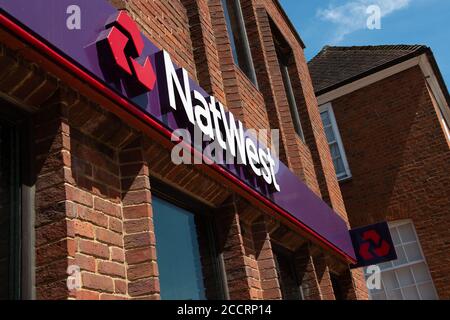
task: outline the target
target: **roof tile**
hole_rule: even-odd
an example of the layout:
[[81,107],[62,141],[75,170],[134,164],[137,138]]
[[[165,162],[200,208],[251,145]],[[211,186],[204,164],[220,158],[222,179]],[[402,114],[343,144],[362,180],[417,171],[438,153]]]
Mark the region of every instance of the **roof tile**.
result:
[[423,52],[428,47],[421,45],[381,45],[377,46],[361,46],[339,47],[325,46],[308,64],[316,93],[322,93],[347,82],[371,71],[401,60],[406,58]]

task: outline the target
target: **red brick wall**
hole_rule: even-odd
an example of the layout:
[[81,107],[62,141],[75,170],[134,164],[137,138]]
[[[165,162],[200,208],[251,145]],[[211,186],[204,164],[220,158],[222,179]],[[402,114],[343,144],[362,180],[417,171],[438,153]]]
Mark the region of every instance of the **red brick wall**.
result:
[[128,291],[129,297],[140,299],[158,299],[160,296],[159,279],[159,275],[156,256],[156,241],[154,232],[153,215],[151,200],[150,181],[148,164],[143,151],[143,142],[141,137],[133,140],[122,148],[119,152],[121,181],[121,195],[123,212],[125,261],[127,267]]
[[448,275],[450,271],[450,219],[450,149],[438,120],[426,82],[419,67],[414,67],[342,97],[332,102],[333,108],[339,127],[353,179],[341,185],[352,228],[385,220],[412,219],[415,227],[440,298],[450,298],[450,283]]
[[268,228],[267,220],[262,216],[254,221],[251,232],[252,232],[255,252],[255,257],[258,264],[258,268],[260,277],[262,293],[262,298],[266,300],[271,299],[281,299],[281,294],[280,285],[276,270],[274,254],[272,248],[271,237]]
[[[192,31],[197,31],[204,36],[196,34],[191,35],[196,48],[193,61],[181,65],[191,72],[193,68],[187,67],[193,63],[207,61],[213,67],[198,73],[200,84],[205,84],[205,89],[211,89],[210,93],[217,94],[219,99],[249,128],[261,129],[276,128],[281,129],[281,159],[318,194],[325,193],[325,200],[330,202],[334,209],[346,219],[345,210],[335,175],[317,107],[317,103],[312,86],[302,48],[276,6],[270,1],[245,0],[241,1],[254,62],[257,73],[259,90],[250,82],[234,63],[222,8],[220,0],[208,1],[210,15],[202,15],[206,10],[204,1],[182,1],[188,9]],[[298,96],[298,105],[303,107],[299,112],[304,115],[305,124],[312,122],[312,125],[305,125],[309,138],[306,145],[296,137],[292,123],[274,46],[268,19],[269,15],[274,20],[293,50],[298,71],[294,80],[302,94]],[[211,83],[223,81],[225,100],[221,100],[221,85],[212,90]],[[203,46],[196,43],[207,43],[206,50],[197,50]],[[183,48],[177,47],[175,58]],[[161,43],[156,40],[157,45],[164,47],[165,43]],[[137,10],[126,5],[130,11]],[[164,27],[159,33],[165,33]],[[219,64],[221,73],[217,73]],[[204,66],[203,62],[197,68]],[[319,184],[323,185],[319,191]],[[284,154],[287,149],[288,155]],[[214,41],[215,45],[209,42]]]
[[[48,104],[47,108],[35,115],[36,131],[36,153],[37,165],[36,200],[36,257],[37,265],[36,276],[37,298],[68,298],[68,291],[66,285],[66,268],[71,265],[79,266],[81,270],[82,288],[71,295],[77,298],[104,299],[126,297],[126,269],[124,263],[124,257],[122,227],[122,210],[120,200],[120,190],[119,169],[117,153],[113,150],[80,132],[69,124],[70,108],[77,108],[81,105],[80,100],[71,100],[58,94],[54,96],[58,102]],[[97,117],[97,123],[101,123],[101,117]],[[90,116],[97,116],[93,110]],[[63,103],[59,101],[67,101],[69,105]]]
[[[151,199],[151,181],[156,178],[216,209],[221,241],[219,246],[223,253],[229,294],[232,299],[277,299],[281,297],[271,245],[273,229],[265,214],[240,201],[238,196],[205,174],[201,166],[174,166],[170,161],[170,151],[141,134],[85,97],[69,90],[62,89],[35,107],[46,106],[34,116],[36,125],[42,134],[35,138],[38,162],[36,204],[37,226],[36,232],[37,292],[39,298],[78,298],[105,299],[116,298],[159,299],[159,287],[156,242],[153,230]],[[274,2],[259,0],[241,0],[258,77],[259,91],[234,64],[220,0],[112,1],[117,7],[128,10],[146,35],[158,46],[168,51],[176,63],[185,68],[209,93],[213,94],[250,128],[262,129],[277,128],[281,130],[281,158],[318,196],[322,195],[345,220],[346,214],[332,165],[302,48]],[[269,24],[269,15],[289,43],[295,56],[295,64],[291,69],[306,137],[306,144],[295,136]],[[323,252],[309,262],[322,272],[314,275],[322,292],[319,298],[334,298],[329,283],[329,269],[326,258],[327,253]],[[67,266],[73,264],[81,266],[82,289],[69,293],[65,283]]]
[[75,255],[76,244],[73,238],[73,228],[69,238],[69,218],[75,215],[76,211],[72,209],[72,205],[66,199],[64,164],[70,164],[67,158],[62,155],[66,153],[69,144],[69,140],[66,135],[68,129],[67,125],[60,116],[61,108],[60,104],[54,102],[33,118],[36,135],[35,152],[36,169],[37,173],[36,182],[35,213],[36,245],[36,298],[41,299],[62,299],[67,298],[68,294],[66,283],[67,276],[66,272],[68,266]]
[[132,18],[139,23],[141,31],[149,37],[158,47],[163,48],[170,54],[174,62],[184,67],[193,78],[196,78],[196,66],[194,61],[189,22],[187,11],[181,0],[149,1],[144,0],[122,1],[113,0],[112,2],[118,9],[125,9],[130,13]]

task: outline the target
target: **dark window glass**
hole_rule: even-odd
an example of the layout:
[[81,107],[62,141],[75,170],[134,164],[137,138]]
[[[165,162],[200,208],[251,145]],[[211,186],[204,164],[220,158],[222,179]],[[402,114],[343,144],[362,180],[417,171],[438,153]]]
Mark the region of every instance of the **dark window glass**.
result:
[[303,300],[302,289],[297,276],[292,253],[288,252],[284,250],[279,249],[274,251],[275,253],[275,260],[278,277],[283,300]]
[[0,299],[13,299],[19,297],[19,253],[18,244],[19,220],[18,201],[17,197],[19,189],[17,185],[16,154],[15,132],[14,128],[4,123],[0,122]]
[[284,56],[281,50],[277,50],[278,54],[278,62],[280,65],[281,73],[283,80],[284,87],[288,101],[289,105],[289,109],[291,113],[292,122],[294,126],[295,131],[302,140],[305,141],[305,136],[304,138],[302,126],[300,119],[300,115],[298,112],[297,104],[295,101],[294,90],[292,86],[291,76],[289,74],[289,56]]
[[330,276],[334,293],[336,301],[337,300],[345,300],[345,298],[343,292],[344,292],[342,286],[341,282],[339,278],[336,274],[332,273],[330,273]]
[[294,128],[299,137],[304,141],[304,136],[301,124],[300,116],[298,110],[294,95],[294,93],[287,63],[284,59],[280,59],[279,61],[285,89],[289,105],[291,116],[293,122]]
[[295,68],[295,63],[293,63],[293,58],[292,51],[289,45],[273,22],[270,23],[277,55],[286,95],[288,102],[291,116],[294,128],[299,137],[305,142],[304,135],[301,124],[301,120],[296,101],[290,73],[290,69]]
[[194,300],[201,300],[206,299],[203,280],[201,260],[195,221],[194,214],[157,197],[153,197],[153,206],[157,256],[161,293],[161,298],[175,300],[183,299]]
[[241,4],[239,0],[222,0],[222,4],[223,8],[233,55],[234,61],[253,83],[257,86],[256,75],[250,49],[242,12]]

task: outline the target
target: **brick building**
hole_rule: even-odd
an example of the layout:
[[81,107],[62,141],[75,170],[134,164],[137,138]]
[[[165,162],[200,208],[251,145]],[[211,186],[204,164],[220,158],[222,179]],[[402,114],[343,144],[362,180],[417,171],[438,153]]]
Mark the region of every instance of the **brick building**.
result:
[[370,292],[373,299],[450,299],[450,202],[450,122],[449,95],[432,53],[428,47],[399,45],[394,46],[346,47],[325,47],[309,64],[320,108],[351,226],[356,227],[387,220],[395,243],[398,260],[381,265],[383,289]]
[[[277,0],[132,0],[91,0],[13,1],[1,0],[0,59],[1,142],[0,297],[6,298],[73,299],[367,299],[362,269],[349,270],[349,263],[354,262],[353,250],[349,243],[347,215],[332,161],[304,54],[302,42]],[[276,177],[282,190],[276,193],[265,184],[260,190],[253,175],[246,180],[219,165],[175,165],[171,160],[170,122],[175,113],[158,113],[151,108],[160,105],[152,99],[163,91],[165,85],[178,92],[177,99],[169,100],[188,110],[188,93],[180,103],[184,87],[192,85],[212,102],[212,96],[249,129],[280,129],[280,170]],[[286,176],[296,187],[287,194]],[[177,76],[169,59],[182,68]],[[173,86],[189,76],[193,81]],[[129,92],[140,89],[136,96]]]

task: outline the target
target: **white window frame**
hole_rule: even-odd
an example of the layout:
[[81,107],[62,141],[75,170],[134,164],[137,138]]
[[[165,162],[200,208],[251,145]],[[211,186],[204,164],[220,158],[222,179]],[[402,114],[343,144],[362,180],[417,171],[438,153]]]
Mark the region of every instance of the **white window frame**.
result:
[[[399,226],[406,225],[410,224],[414,233],[415,238],[418,245],[419,251],[421,255],[422,259],[412,262],[408,262],[403,264],[382,269],[381,273],[386,272],[393,271],[403,268],[408,268],[414,265],[420,264],[424,264],[429,272],[429,267],[424,254],[420,240],[417,234],[415,226],[413,220],[409,219],[400,220],[392,221],[388,222],[389,228],[398,228]],[[439,299],[433,279],[430,274],[431,280],[424,282],[416,282],[415,278],[414,273],[411,273],[414,280],[414,287],[422,284],[431,282],[433,284],[433,288],[435,292],[437,299]],[[396,273],[394,272],[394,276],[396,277],[399,284],[399,288],[400,290],[405,287],[402,287]],[[368,289],[369,297],[372,301],[373,298],[371,292]],[[422,300],[421,291],[417,290],[419,296]],[[403,241],[401,245],[404,245]]]
[[438,107],[437,114],[440,121],[443,127],[444,133],[449,143],[450,141],[450,129],[448,123],[450,123],[445,117],[444,112],[441,108]]
[[345,149],[341,137],[339,129],[333,110],[332,104],[333,103],[329,102],[319,107],[319,112],[321,113],[327,111],[329,115],[333,132],[335,136],[344,167],[345,171],[345,176],[340,176],[336,174],[338,181],[344,181],[351,178],[352,176],[347,159]]

